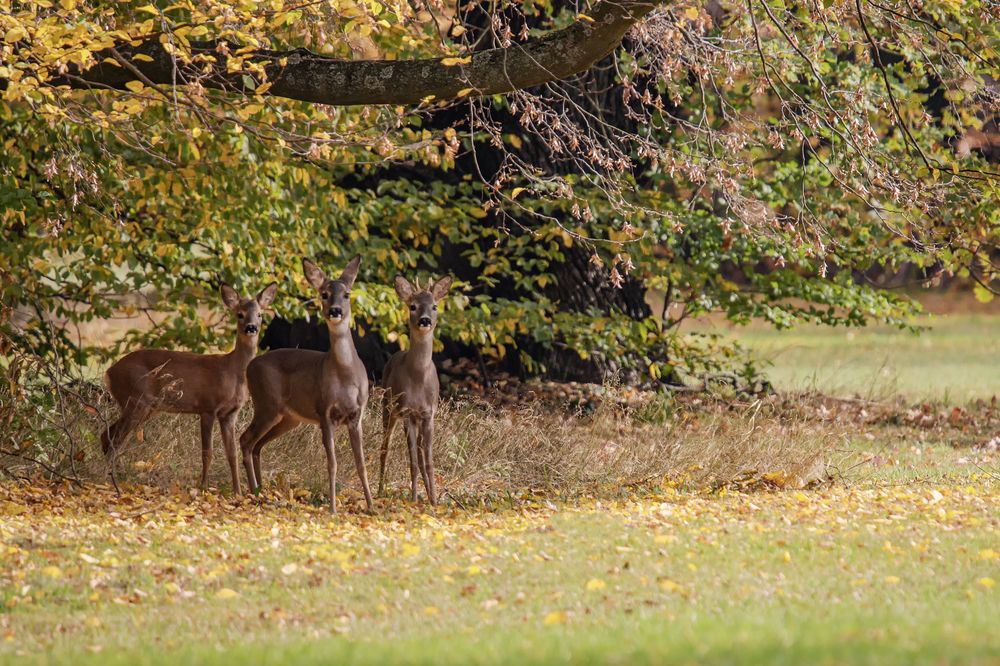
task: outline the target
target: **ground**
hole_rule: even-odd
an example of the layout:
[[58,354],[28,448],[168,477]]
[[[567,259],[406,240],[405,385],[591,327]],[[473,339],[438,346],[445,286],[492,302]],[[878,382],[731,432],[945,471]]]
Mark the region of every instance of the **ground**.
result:
[[[335,517],[308,501],[281,497],[274,487],[263,497],[237,502],[222,493],[196,493],[183,483],[164,487],[128,485],[119,498],[109,486],[36,480],[0,484],[0,663],[328,663],[346,660],[363,663],[817,663],[1000,663],[1000,463],[988,440],[997,415],[988,402],[998,318],[969,336],[962,322],[929,341],[959,340],[955,354],[919,353],[893,337],[863,347],[838,341],[831,350],[807,354],[786,367],[801,370],[809,357],[818,365],[837,354],[863,354],[859,362],[875,368],[883,352],[906,368],[925,362],[941,365],[925,375],[933,383],[946,379],[984,403],[977,412],[934,408],[901,412],[896,426],[866,401],[846,402],[843,417],[856,425],[832,454],[829,481],[809,488],[782,487],[784,483],[698,487],[675,477],[651,480],[643,486],[567,496],[525,493],[476,501],[473,493],[434,509],[393,496],[378,502],[376,516],[365,515],[351,474],[343,476],[342,513]],[[828,342],[804,332],[802,348],[821,351]],[[973,419],[980,425],[965,438],[958,436]],[[906,380],[899,387],[919,389],[921,382]]]
[[994,629],[1000,610],[1000,485],[994,472],[963,467],[929,478],[888,481],[878,475],[815,489],[742,494],[729,491],[701,492],[664,486],[617,499],[564,501],[540,498],[512,507],[426,509],[397,499],[381,503],[378,516],[362,515],[359,498],[347,492],[349,511],[333,518],[320,508],[273,499],[235,504],[220,495],[132,488],[119,500],[109,488],[5,487],[0,531],[4,612],[0,615],[0,658],[21,663],[173,663],[177,661],[260,663],[278,658],[320,662],[346,656],[366,662],[447,663],[612,659],[628,663],[681,660],[742,662],[773,661],[968,662],[1000,660],[1000,636]]

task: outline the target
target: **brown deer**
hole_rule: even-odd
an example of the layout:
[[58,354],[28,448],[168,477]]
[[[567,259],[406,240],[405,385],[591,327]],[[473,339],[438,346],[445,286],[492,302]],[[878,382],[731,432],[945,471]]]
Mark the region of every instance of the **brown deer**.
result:
[[105,374],[106,383],[122,414],[101,436],[103,452],[112,456],[129,434],[156,412],[201,414],[202,464],[201,487],[205,489],[212,458],[212,434],[214,423],[218,420],[232,479],[234,493],[240,493],[235,436],[235,423],[239,410],[247,400],[246,369],[257,352],[257,340],[262,322],[262,313],[272,302],[277,292],[277,283],[271,283],[253,299],[241,299],[237,292],[228,285],[221,285],[222,302],[238,317],[236,348],[227,354],[198,354],[190,352],[155,349],[144,349],[130,353],[111,366]]
[[395,291],[409,309],[410,349],[393,354],[384,371],[382,385],[385,390],[383,406],[383,438],[380,460],[378,491],[381,496],[384,491],[385,466],[390,440],[398,419],[404,417],[411,476],[411,499],[416,502],[418,467],[431,505],[436,504],[436,498],[432,446],[435,414],[439,396],[439,381],[437,371],[432,360],[434,333],[437,321],[437,306],[450,289],[453,278],[446,276],[423,289],[400,276],[395,277]]
[[330,338],[330,350],[326,352],[298,349],[280,349],[272,351],[254,360],[247,369],[248,384],[254,407],[253,421],[239,439],[250,490],[257,493],[262,481],[260,455],[263,445],[304,422],[319,423],[327,460],[331,512],[336,512],[336,487],[337,465],[334,447],[334,429],[337,424],[347,424],[356,466],[369,512],[374,510],[367,478],[363,449],[361,417],[368,400],[369,389],[367,372],[358,355],[351,334],[350,290],[357,276],[361,257],[355,255],[337,280],[331,280],[311,261],[303,258],[303,267],[306,278],[319,294]]

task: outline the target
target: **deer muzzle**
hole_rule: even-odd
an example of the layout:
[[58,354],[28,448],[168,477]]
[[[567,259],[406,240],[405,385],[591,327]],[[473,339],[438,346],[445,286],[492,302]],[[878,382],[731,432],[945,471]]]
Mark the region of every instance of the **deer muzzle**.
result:
[[343,310],[339,307],[332,307],[328,313],[328,317],[330,320],[339,321],[343,319]]
[[418,327],[422,329],[430,329],[432,326],[432,320],[428,317],[421,317],[418,321]]
[[244,329],[244,333],[248,335],[256,335],[259,331],[258,326],[254,324],[247,324]]

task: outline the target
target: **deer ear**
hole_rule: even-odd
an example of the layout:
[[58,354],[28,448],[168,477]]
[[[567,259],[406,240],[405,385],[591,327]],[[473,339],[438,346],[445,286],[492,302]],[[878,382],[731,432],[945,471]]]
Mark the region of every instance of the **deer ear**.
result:
[[276,295],[278,286],[276,282],[272,282],[257,295],[256,299],[261,308],[266,308],[270,306]]
[[345,284],[349,291],[352,287],[354,282],[358,274],[361,260],[361,255],[355,255],[350,261],[345,268],[339,279],[339,280]]
[[228,308],[235,311],[240,306],[240,298],[238,293],[231,287],[227,284],[223,283],[220,290],[223,303]]
[[452,276],[445,276],[434,283],[430,290],[436,302],[440,302],[447,294],[452,284],[453,280]]
[[315,289],[319,290],[327,280],[325,273],[309,259],[305,258],[302,259],[303,271],[307,280]]
[[394,280],[395,290],[400,299],[405,303],[409,301],[416,292],[416,288],[404,277],[400,275],[397,275]]

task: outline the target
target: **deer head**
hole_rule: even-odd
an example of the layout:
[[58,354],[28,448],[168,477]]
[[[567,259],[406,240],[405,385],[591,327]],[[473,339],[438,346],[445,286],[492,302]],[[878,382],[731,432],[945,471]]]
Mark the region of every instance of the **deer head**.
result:
[[350,292],[358,273],[361,259],[360,255],[356,255],[347,265],[338,279],[331,281],[321,269],[308,259],[303,258],[303,270],[308,281],[317,291],[320,297],[322,315],[326,321],[331,333],[344,323],[350,321]]
[[277,284],[273,282],[266,287],[254,298],[242,299],[234,289],[226,284],[221,284],[221,294],[222,300],[226,307],[235,313],[237,317],[237,331],[239,336],[256,337],[261,330],[263,313],[271,304],[276,296]]
[[411,331],[423,335],[431,334],[436,327],[438,312],[437,305],[449,291],[452,281],[451,276],[446,276],[424,288],[420,288],[418,280],[416,286],[401,276],[396,276],[395,281],[395,287],[397,294],[409,308],[409,322]]

